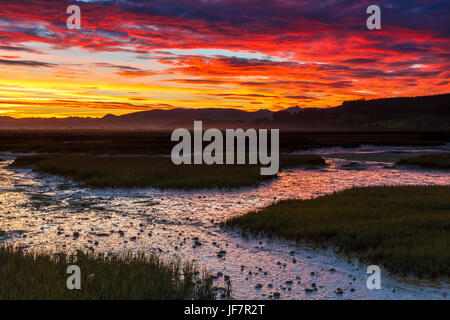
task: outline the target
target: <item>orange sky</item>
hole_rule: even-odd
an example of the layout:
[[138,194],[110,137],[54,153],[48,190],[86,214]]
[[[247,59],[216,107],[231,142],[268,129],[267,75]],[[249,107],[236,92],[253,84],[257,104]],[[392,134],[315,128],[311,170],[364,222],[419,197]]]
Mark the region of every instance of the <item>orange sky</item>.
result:
[[448,36],[447,1],[405,1],[395,5],[388,1],[379,1],[382,12],[382,30],[368,30],[365,25],[367,2],[361,1],[347,5],[343,2],[327,1],[274,1],[239,0],[221,1],[163,1],[158,3],[141,1],[79,2],[82,13],[82,29],[70,31],[65,25],[67,1],[30,1],[4,3],[0,7],[0,116],[33,117],[103,116],[108,113],[121,114],[142,110],[179,107],[196,108],[213,107],[251,110],[264,109],[276,110],[297,105],[301,107],[321,107],[336,106],[346,99],[425,95],[450,92],[450,54]]

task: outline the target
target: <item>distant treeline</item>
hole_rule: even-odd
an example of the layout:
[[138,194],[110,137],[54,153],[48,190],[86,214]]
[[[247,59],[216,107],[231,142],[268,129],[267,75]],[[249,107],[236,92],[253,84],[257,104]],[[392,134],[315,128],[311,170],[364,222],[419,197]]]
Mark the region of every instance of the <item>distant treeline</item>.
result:
[[362,100],[344,101],[341,106],[325,109],[302,109],[294,114],[287,111],[281,111],[274,114],[272,122],[281,127],[288,127],[292,129],[328,129],[338,130],[342,129],[347,130],[450,130],[450,94],[445,94],[441,95],[416,97],[388,98],[369,100],[360,99]]

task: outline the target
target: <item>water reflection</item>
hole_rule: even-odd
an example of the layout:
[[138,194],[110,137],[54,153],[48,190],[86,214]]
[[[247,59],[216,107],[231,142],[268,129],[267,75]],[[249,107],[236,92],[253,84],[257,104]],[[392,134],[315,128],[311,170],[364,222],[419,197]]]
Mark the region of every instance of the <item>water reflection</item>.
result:
[[[184,192],[148,189],[132,190],[95,190],[79,187],[67,180],[34,173],[29,170],[12,170],[6,167],[12,160],[9,155],[0,156],[8,160],[0,163],[0,229],[5,231],[0,240],[19,242],[26,246],[54,250],[73,250],[77,248],[119,252],[127,250],[138,250],[158,253],[166,257],[174,257],[196,262],[218,275],[217,284],[223,283],[223,275],[231,276],[234,298],[257,299],[271,298],[275,292],[281,293],[281,299],[349,299],[441,298],[449,292],[448,283],[441,281],[437,282],[419,281],[415,279],[399,279],[383,271],[382,289],[370,291],[366,287],[366,265],[361,265],[356,261],[336,254],[332,249],[320,250],[309,246],[266,239],[244,239],[236,233],[223,231],[217,224],[226,218],[266,206],[276,200],[290,198],[308,198],[355,186],[394,184],[449,184],[450,172],[395,169],[389,161],[345,160],[328,150],[326,168],[318,170],[291,170],[280,173],[280,177],[259,187],[228,191],[223,190]],[[305,288],[310,288],[314,285],[318,291],[311,293],[305,292]],[[342,296],[335,293],[337,286],[345,291]],[[226,251],[218,257],[219,251]],[[79,233],[79,237],[74,237],[75,232]]]

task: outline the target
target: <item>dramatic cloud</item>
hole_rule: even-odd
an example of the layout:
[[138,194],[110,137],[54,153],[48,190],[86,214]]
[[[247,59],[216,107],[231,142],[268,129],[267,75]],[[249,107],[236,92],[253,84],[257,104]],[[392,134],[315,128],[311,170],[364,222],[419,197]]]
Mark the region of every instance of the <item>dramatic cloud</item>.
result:
[[7,65],[18,66],[37,67],[51,67],[56,66],[55,64],[42,62],[38,61],[17,60],[12,60],[0,59],[0,65]]
[[[60,105],[79,113],[80,107],[86,115],[101,116],[108,111],[106,105],[117,106],[117,113],[131,112],[135,106],[230,107],[252,110],[259,108],[280,109],[298,104],[304,107],[325,107],[337,105],[346,99],[431,94],[449,92],[450,65],[449,20],[450,5],[449,1],[395,1],[381,0],[376,3],[381,7],[382,29],[370,31],[366,27],[368,1],[246,0],[164,0],[156,1],[134,0],[87,1],[51,0],[24,0],[20,1],[3,1],[0,7],[0,75],[3,84],[19,87],[29,93],[24,96],[11,89],[0,88],[0,113],[3,104],[11,116],[24,116],[42,108],[42,113],[61,112]],[[66,26],[66,7],[75,3],[80,6],[82,14],[81,30],[68,30]],[[68,101],[72,103],[45,106],[45,99]],[[27,106],[11,103],[14,99],[31,102]]]

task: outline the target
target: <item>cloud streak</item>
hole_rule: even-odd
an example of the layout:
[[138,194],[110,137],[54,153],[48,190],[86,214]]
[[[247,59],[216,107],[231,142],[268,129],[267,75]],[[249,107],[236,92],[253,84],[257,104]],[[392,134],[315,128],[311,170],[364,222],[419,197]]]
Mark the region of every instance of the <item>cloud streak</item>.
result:
[[[365,25],[367,1],[216,0],[212,1],[178,0],[145,1],[141,0],[125,0],[78,2],[82,12],[82,30],[67,30],[65,8],[74,1],[49,0],[25,1],[5,2],[0,7],[0,67],[13,76],[5,80],[47,92],[53,90],[59,97],[83,101],[104,99],[122,104],[124,112],[131,111],[126,104],[145,99],[158,103],[184,107],[230,107],[254,110],[255,106],[277,109],[298,104],[304,107],[320,107],[335,106],[345,99],[353,99],[367,96],[378,97],[443,93],[449,91],[450,49],[448,19],[449,1],[377,1],[382,11],[382,30],[368,31]],[[80,87],[95,86],[99,89],[80,96]],[[33,69],[39,70],[39,82],[34,77]],[[37,56],[44,53],[48,62],[43,62]],[[101,115],[96,107],[90,114]]]

